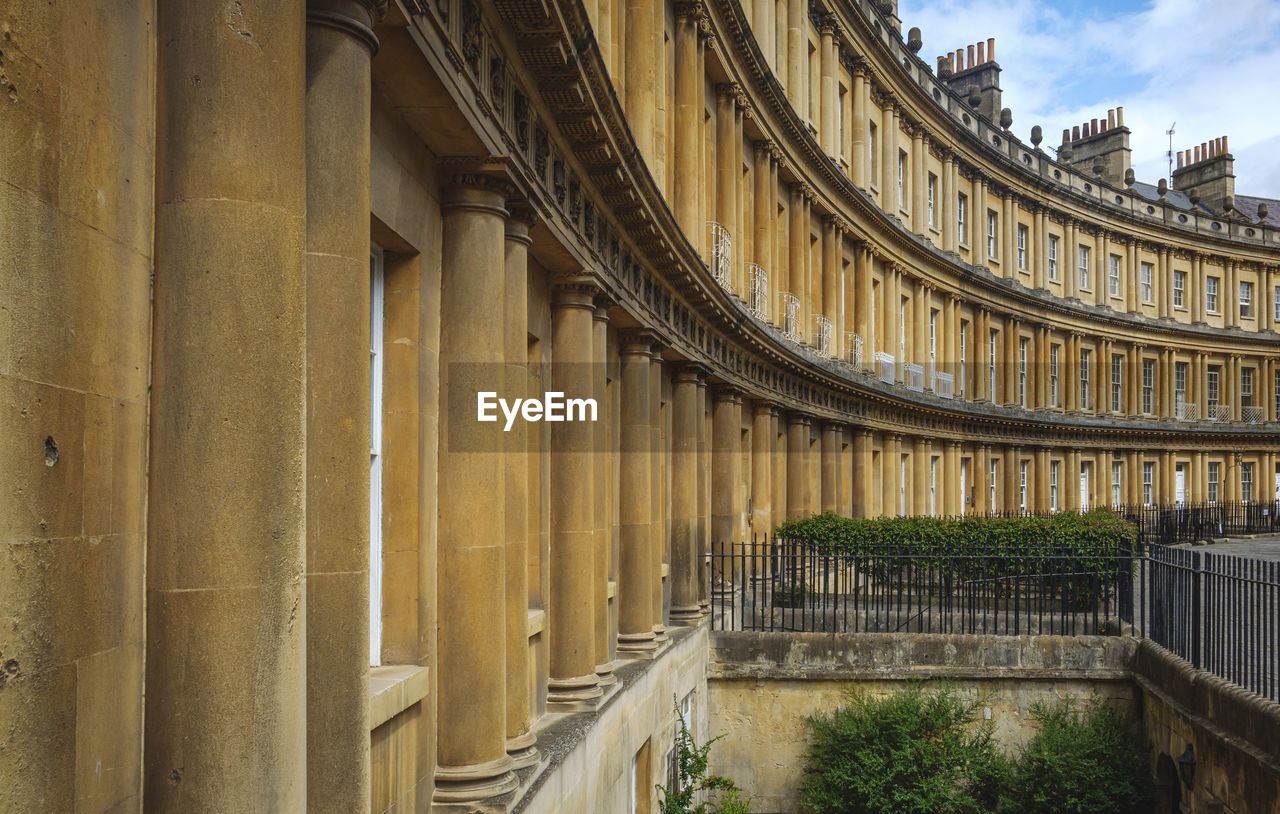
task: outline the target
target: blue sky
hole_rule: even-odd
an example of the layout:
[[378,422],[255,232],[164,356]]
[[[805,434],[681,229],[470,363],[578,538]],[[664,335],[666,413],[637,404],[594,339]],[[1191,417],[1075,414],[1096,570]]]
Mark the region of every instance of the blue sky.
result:
[[1123,105],[1130,135],[1137,178],[1154,184],[1166,172],[1167,130],[1175,121],[1174,150],[1185,149],[1224,135],[1229,136],[1239,193],[1280,198],[1280,0],[1114,0],[1058,0],[900,0],[899,15],[905,28],[920,26],[924,45],[920,55],[932,64],[937,56],[994,35],[1005,105],[1013,110],[1015,132],[1026,141],[1034,124],[1043,126],[1046,147],[1059,145],[1062,129],[1105,114],[1108,108]]

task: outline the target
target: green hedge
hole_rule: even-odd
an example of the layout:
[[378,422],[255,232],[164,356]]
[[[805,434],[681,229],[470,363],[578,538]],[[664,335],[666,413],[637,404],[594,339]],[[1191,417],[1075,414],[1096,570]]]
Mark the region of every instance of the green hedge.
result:
[[897,517],[858,519],[826,514],[785,522],[775,531],[778,539],[806,544],[819,553],[853,559],[860,571],[877,578],[890,578],[904,568],[945,573],[956,578],[971,580],[1032,576],[1038,587],[1067,592],[1084,601],[1116,583],[1122,571],[1120,557],[1136,551],[1137,527],[1110,510],[1097,510],[1082,514],[1071,512],[1042,516],[933,518],[929,517]]

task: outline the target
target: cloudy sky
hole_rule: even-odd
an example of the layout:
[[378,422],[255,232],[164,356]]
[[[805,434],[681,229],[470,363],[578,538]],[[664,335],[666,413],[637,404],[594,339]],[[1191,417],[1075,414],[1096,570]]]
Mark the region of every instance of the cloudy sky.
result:
[[1152,184],[1167,173],[1168,128],[1175,123],[1174,150],[1185,149],[1223,135],[1229,136],[1239,193],[1280,198],[1280,0],[1057,0],[900,0],[899,15],[905,28],[920,26],[925,44],[919,55],[933,66],[937,56],[994,35],[1005,106],[1013,110],[1015,132],[1026,142],[1032,125],[1042,124],[1046,147],[1060,144],[1062,129],[1105,114],[1108,108],[1124,105],[1137,177]]

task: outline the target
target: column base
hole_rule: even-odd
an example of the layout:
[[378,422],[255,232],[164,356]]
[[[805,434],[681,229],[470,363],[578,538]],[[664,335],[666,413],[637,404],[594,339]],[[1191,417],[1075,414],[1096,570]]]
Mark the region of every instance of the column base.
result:
[[610,662],[596,666],[595,671],[598,681],[598,685],[603,688],[617,683],[618,679],[614,672],[614,664],[611,660]]
[[594,672],[587,675],[562,679],[551,679],[548,684],[548,691],[546,696],[548,711],[561,712],[570,712],[594,710],[603,695],[598,676]]
[[513,768],[518,770],[535,765],[540,761],[541,755],[536,746],[536,739],[531,731],[527,730],[525,732],[506,741],[506,750],[508,755],[512,760]]
[[700,605],[691,605],[687,606],[673,606],[670,611],[670,621],[673,626],[694,626],[698,624],[703,617],[702,609]]
[[616,658],[620,660],[626,660],[649,659],[654,657],[658,647],[655,634],[651,631],[633,634],[619,634],[616,649]]
[[518,787],[518,779],[513,771],[514,763],[510,755],[504,754],[499,758],[484,763],[461,766],[439,766],[435,772],[435,789],[433,795],[433,803],[448,804],[474,804],[509,793]]
[[656,642],[665,642],[669,640],[669,636],[667,633],[667,627],[663,624],[660,623],[653,626],[653,630]]

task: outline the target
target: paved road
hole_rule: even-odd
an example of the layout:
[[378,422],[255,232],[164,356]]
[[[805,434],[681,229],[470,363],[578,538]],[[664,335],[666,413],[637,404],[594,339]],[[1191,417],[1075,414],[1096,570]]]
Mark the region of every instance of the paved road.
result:
[[1274,535],[1253,540],[1241,539],[1221,544],[1206,547],[1202,549],[1216,554],[1226,554],[1273,562],[1280,562],[1280,535]]

